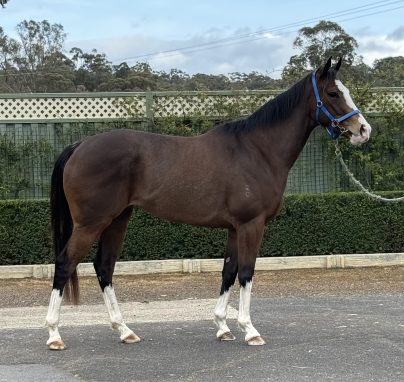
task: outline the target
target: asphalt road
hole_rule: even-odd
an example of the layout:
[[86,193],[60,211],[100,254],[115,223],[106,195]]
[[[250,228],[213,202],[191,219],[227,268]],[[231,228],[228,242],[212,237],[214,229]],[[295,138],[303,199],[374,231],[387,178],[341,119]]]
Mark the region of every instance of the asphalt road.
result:
[[[287,297],[253,298],[252,315],[254,324],[269,343],[264,347],[247,347],[234,319],[230,320],[230,326],[237,338],[234,342],[220,342],[215,339],[215,328],[211,321],[203,319],[183,321],[165,321],[136,323],[129,326],[143,339],[141,343],[129,345],[121,344],[116,334],[104,325],[65,327],[60,331],[69,348],[62,352],[51,352],[46,347],[47,334],[45,329],[0,329],[0,381],[61,381],[232,381],[367,381],[404,381],[404,292],[372,294],[360,293],[346,297],[333,295]],[[237,301],[233,300],[232,307],[237,308]]]

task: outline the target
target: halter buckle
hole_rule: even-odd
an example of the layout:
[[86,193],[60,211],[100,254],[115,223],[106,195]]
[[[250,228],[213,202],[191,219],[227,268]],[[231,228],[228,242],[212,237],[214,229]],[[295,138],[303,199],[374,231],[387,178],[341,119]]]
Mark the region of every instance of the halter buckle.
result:
[[320,99],[318,102],[317,100],[317,108],[322,108],[323,107],[323,103]]
[[339,127],[341,131],[341,128],[339,124],[339,121],[337,119],[333,119],[331,122],[331,126],[335,128],[335,127]]

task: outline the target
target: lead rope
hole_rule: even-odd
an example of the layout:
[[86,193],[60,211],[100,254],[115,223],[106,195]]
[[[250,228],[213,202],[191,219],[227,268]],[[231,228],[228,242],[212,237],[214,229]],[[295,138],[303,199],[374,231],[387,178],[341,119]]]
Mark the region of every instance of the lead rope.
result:
[[337,141],[335,141],[335,152],[336,156],[339,160],[342,166],[348,175],[351,182],[367,195],[372,198],[382,202],[397,202],[404,201],[404,195],[403,197],[393,198],[385,198],[379,195],[373,193],[367,189],[362,185],[360,181],[358,181],[349,169],[344,160],[342,156],[342,154]]

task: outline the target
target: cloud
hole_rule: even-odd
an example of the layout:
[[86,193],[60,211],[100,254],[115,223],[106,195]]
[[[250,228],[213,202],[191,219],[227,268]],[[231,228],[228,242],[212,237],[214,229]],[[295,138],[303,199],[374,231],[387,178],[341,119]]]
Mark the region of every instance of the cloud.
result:
[[389,39],[394,40],[404,40],[404,26],[401,26],[395,30],[390,34],[388,36]]
[[[147,62],[157,71],[168,71],[173,68],[179,69],[189,74],[203,73],[210,74],[228,74],[233,72],[248,73],[254,71],[268,74],[274,78],[280,78],[281,70],[287,63],[292,55],[300,53],[293,48],[295,33],[285,34],[267,34],[257,35],[247,28],[242,28],[231,31],[225,28],[212,28],[177,40],[146,35],[138,33],[117,37],[111,36],[107,38],[77,41],[68,43],[69,47],[76,46],[88,51],[94,48],[106,54],[109,60],[116,64],[126,61],[130,65],[134,65],[138,62]],[[392,56],[404,55],[404,27],[399,27],[389,34],[375,35],[365,28],[355,36],[359,44],[358,53],[362,56],[366,64],[372,65],[376,59]],[[184,47],[189,49],[175,50]],[[151,53],[155,55],[147,56]]]
[[[133,65],[137,62],[147,61],[156,70],[168,71],[172,68],[180,69],[190,74],[200,73],[215,74],[227,74],[233,72],[248,73],[254,71],[265,73],[273,72],[277,68],[285,66],[293,52],[292,45],[294,36],[269,34],[259,35],[248,35],[252,32],[247,28],[240,29],[231,33],[222,28],[213,28],[181,40],[168,40],[137,34],[119,37],[111,37],[107,39],[74,41],[68,43],[69,48],[77,46],[84,50],[88,51],[94,48],[106,54],[109,60],[116,64],[126,61],[129,65]],[[187,46],[188,49],[172,52],[166,52]],[[272,75],[279,78],[279,71]],[[145,56],[150,53],[158,53],[152,56]],[[237,37],[241,35],[247,35],[241,39]]]
[[135,30],[143,28],[150,20],[147,16],[143,16],[141,17],[136,19],[129,22],[129,25],[131,29]]
[[400,27],[394,31],[390,34],[386,35],[372,36],[362,36],[358,38],[359,48],[359,53],[363,56],[365,64],[372,65],[376,59],[394,56],[404,56],[404,27]]
[[184,54],[180,52],[176,54],[167,54],[161,53],[154,56],[152,60],[147,60],[151,63],[158,63],[158,65],[152,65],[152,67],[156,67],[157,66],[162,68],[167,71],[172,68],[180,68],[187,64],[188,60],[189,62],[189,57],[188,57]]

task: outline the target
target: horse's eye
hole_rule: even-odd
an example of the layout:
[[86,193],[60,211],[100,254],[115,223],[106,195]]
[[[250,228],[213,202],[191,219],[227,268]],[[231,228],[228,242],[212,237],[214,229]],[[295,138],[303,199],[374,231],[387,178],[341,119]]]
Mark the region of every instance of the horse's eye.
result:
[[333,98],[339,98],[339,94],[336,92],[329,92],[328,95]]

